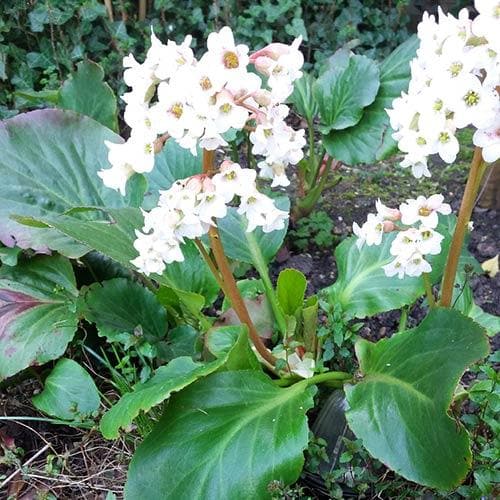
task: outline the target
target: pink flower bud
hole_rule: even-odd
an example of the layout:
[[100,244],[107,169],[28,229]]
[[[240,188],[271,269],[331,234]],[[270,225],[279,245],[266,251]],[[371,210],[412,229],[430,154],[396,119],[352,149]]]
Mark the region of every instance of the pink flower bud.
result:
[[256,59],[264,56],[271,59],[276,61],[280,56],[285,55],[289,53],[291,48],[290,46],[282,43],[272,43],[257,51],[250,56],[250,62],[255,64]]
[[389,220],[385,220],[383,223],[383,232],[385,233],[389,233],[395,230],[396,228],[395,223]]

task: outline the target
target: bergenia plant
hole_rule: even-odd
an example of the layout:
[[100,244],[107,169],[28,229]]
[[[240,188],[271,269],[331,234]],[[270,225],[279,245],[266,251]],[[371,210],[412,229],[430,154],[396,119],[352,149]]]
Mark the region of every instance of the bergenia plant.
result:
[[[479,265],[464,247],[474,203],[485,168],[500,157],[499,54],[500,3],[476,0],[479,15],[472,21],[464,9],[457,18],[440,12],[438,20],[426,14],[418,30],[418,40],[410,39],[379,64],[344,47],[326,61],[317,78],[302,74],[301,40],[271,44],[251,54],[247,46],[237,44],[229,26],[207,36],[207,50],[196,58],[188,35],[180,45],[151,36],[151,46],[142,64],[132,55],[124,57],[125,119],[131,134],[125,142],[106,126],[116,124],[116,105],[88,108],[68,107],[83,88],[94,87],[96,99],[110,97],[100,69],[86,62],[61,90],[57,109],[35,111],[4,121],[0,127],[0,169],[14,181],[0,185],[0,196],[12,202],[8,212],[0,206],[0,239],[5,246],[48,254],[4,260],[0,270],[0,380],[61,357],[77,331],[83,331],[78,344],[108,368],[120,397],[106,402],[104,415],[99,415],[99,393],[85,369],[69,359],[60,360],[33,401],[39,410],[70,425],[96,427],[110,440],[135,428],[142,439],[131,462],[125,492],[126,499],[232,498],[268,498],[299,479],[310,437],[308,412],[334,389],[342,392],[347,424],[369,453],[404,478],[441,491],[450,491],[465,480],[472,460],[468,432],[450,413],[465,397],[457,387],[466,368],[489,353],[487,334],[497,333],[499,321],[473,303],[464,268]],[[446,162],[453,162],[459,149],[455,130],[473,125],[476,148],[458,219],[441,193],[403,200],[397,209],[375,201],[375,212],[335,249],[338,274],[333,285],[309,297],[306,277],[296,269],[283,269],[274,283],[268,268],[283,242],[291,209],[298,218],[313,209],[324,188],[335,183],[339,165],[374,161],[392,153],[396,144],[405,155],[402,163],[418,177],[430,175],[428,157],[436,153]],[[398,332],[375,343],[357,336],[355,369],[335,357],[339,337],[356,336],[360,320],[394,309],[402,311]],[[94,328],[105,347],[133,352],[141,373],[133,387],[126,387],[109,361],[86,344],[87,330]],[[309,129],[307,149],[304,130],[290,127],[288,101],[304,117]],[[419,302],[427,316],[413,329],[406,328],[408,309]],[[290,202],[283,189],[295,175],[299,198]],[[74,269],[88,268],[94,278],[77,284]]]

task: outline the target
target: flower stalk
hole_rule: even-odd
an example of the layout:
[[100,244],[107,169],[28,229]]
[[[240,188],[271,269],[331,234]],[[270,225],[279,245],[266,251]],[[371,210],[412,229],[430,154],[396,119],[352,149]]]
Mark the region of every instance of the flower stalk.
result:
[[[208,260],[210,269],[215,276],[224,293],[231,303],[240,321],[248,327],[249,334],[250,338],[256,349],[263,359],[271,365],[274,366],[276,359],[266,347],[259,335],[250,317],[248,310],[240,293],[230,267],[221,242],[219,233],[216,227],[211,227],[208,233],[210,244],[213,254],[215,260],[215,264],[206,252],[201,251],[200,246],[202,246],[201,241],[198,247],[203,257]],[[215,151],[208,151],[203,149],[203,173],[210,175],[214,173],[214,167]]]
[[453,291],[458,264],[468,226],[474,206],[475,200],[486,165],[482,156],[482,148],[476,147],[472,161],[469,175],[462,200],[459,212],[456,227],[453,236],[444,273],[441,289],[441,294],[440,305],[443,307],[450,307],[453,294]]

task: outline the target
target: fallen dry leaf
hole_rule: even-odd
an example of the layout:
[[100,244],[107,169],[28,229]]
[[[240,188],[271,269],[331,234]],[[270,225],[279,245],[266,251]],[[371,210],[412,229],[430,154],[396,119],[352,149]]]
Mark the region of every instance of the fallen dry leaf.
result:
[[481,265],[482,268],[485,272],[490,278],[494,278],[498,272],[499,270],[499,255],[497,254],[496,256],[483,262]]

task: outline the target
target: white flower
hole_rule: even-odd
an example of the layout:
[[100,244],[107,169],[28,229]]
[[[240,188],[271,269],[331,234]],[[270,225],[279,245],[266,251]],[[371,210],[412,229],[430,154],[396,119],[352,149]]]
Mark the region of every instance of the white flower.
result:
[[430,228],[424,226],[420,226],[418,230],[420,234],[420,237],[417,243],[418,251],[424,255],[430,254],[431,255],[438,255],[441,251],[441,243],[444,238],[444,236]]
[[405,271],[406,275],[413,277],[417,277],[424,273],[429,273],[433,270],[428,262],[427,262],[422,254],[416,251],[408,260],[405,267]]
[[408,199],[407,202],[400,205],[400,211],[402,215],[401,220],[404,225],[410,225],[420,221],[425,226],[432,229],[436,228],[438,224],[438,213],[446,215],[452,212],[449,204],[443,203],[444,197],[438,194],[435,194],[428,198],[421,196],[417,197],[417,199]]
[[215,175],[212,180],[216,190],[228,203],[233,199],[235,195],[242,196],[247,196],[254,193],[255,187],[256,171],[252,169],[242,169],[239,164],[226,161],[221,164],[220,172]]
[[353,224],[353,232],[358,238],[356,244],[360,250],[365,243],[369,246],[375,245],[377,246],[381,244],[384,231],[384,219],[379,215],[372,214],[368,214],[366,222],[360,227],[355,221]]
[[405,271],[408,259],[399,255],[397,258],[392,261],[388,264],[383,266],[384,272],[386,276],[391,277],[397,275],[399,279],[403,279],[405,275]]
[[419,246],[422,236],[420,232],[415,228],[410,228],[406,230],[399,232],[396,237],[391,244],[390,252],[393,256],[404,258],[408,258],[418,250]]
[[474,144],[482,148],[483,149],[482,153],[484,160],[488,163],[492,163],[500,158],[500,114],[494,125],[484,129],[479,129],[474,133],[473,140]]
[[218,133],[223,133],[227,131],[231,128],[234,128],[238,130],[242,129],[248,119],[249,113],[246,109],[240,106],[236,105],[232,96],[228,91],[222,91],[217,96],[214,108],[214,114],[213,119]]
[[385,220],[397,221],[401,218],[401,214],[399,210],[388,207],[382,203],[379,198],[376,202],[376,208],[378,216]]
[[416,58],[410,63],[411,77],[408,92],[393,101],[393,108],[387,111],[400,150],[406,153],[401,167],[411,167],[415,177],[430,176],[426,161],[429,155],[438,154],[447,163],[454,163],[459,150],[459,144],[455,134],[456,130],[472,125],[479,129],[489,129],[498,123],[498,107],[499,95],[497,90],[500,72],[500,38],[498,34],[500,26],[500,11],[497,0],[476,0],[476,6],[480,14],[474,21],[470,20],[467,9],[461,9],[458,18],[439,10],[439,21],[425,13],[418,27],[418,35],[420,42]]
[[126,193],[126,184],[128,180],[134,173],[134,170],[128,165],[126,164],[122,167],[118,166],[103,170],[98,171],[97,174],[102,180],[104,185],[110,188],[118,191],[124,196]]
[[275,354],[278,359],[286,359],[289,370],[293,373],[303,378],[311,378],[314,374],[315,366],[315,362],[313,358],[306,354],[301,360],[300,356],[294,352],[288,354],[283,350]]

